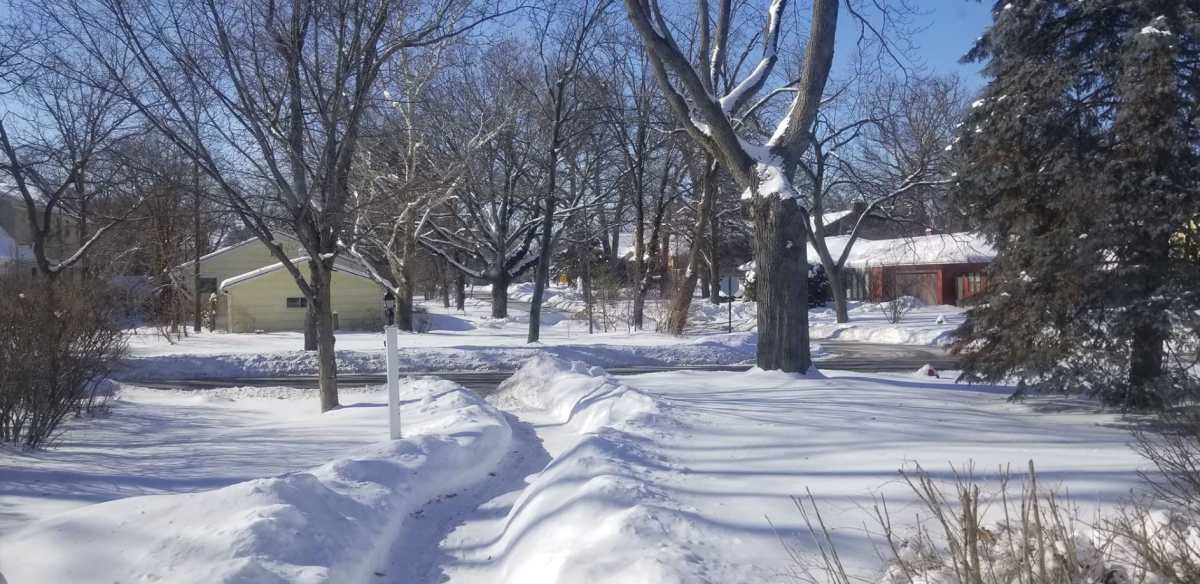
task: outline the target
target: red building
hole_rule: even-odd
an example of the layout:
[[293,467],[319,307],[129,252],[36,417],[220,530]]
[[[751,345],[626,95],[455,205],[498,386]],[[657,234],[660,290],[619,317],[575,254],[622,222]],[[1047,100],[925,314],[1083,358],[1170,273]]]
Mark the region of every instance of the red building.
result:
[[[846,281],[850,298],[877,302],[886,301],[901,296],[913,296],[929,304],[960,305],[981,292],[987,285],[986,267],[996,257],[994,248],[973,232],[875,240],[859,240],[854,243],[845,265],[852,270]],[[832,237],[827,240],[834,256],[841,253],[848,238]],[[816,253],[810,249],[810,261]]]

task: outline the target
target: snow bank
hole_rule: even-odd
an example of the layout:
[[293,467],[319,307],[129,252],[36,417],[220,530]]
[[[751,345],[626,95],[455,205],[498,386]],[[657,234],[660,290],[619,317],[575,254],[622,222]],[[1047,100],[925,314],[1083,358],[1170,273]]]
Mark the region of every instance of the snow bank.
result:
[[[481,335],[472,343],[457,347],[401,347],[399,369],[403,372],[474,371],[511,371],[541,352],[547,352],[564,359],[584,359],[606,367],[717,364],[740,364],[754,359],[757,349],[752,345],[724,345],[719,343],[687,342],[665,337],[659,345],[636,345],[631,338],[628,345],[606,344],[547,344],[536,347],[525,345],[522,331],[521,346],[491,346],[492,337]],[[314,375],[318,372],[317,353],[296,350],[253,353],[199,354],[172,354],[137,356],[127,359],[114,376],[119,380],[137,381]],[[379,374],[384,372],[385,358],[382,348],[377,351],[336,351],[336,358],[340,374]],[[419,341],[429,335],[408,335],[400,342]],[[587,340],[588,335],[580,334],[579,339]]]
[[247,481],[216,490],[182,494],[131,497],[76,509],[32,524],[0,540],[0,569],[12,583],[34,582],[111,583],[153,582],[250,584],[348,582],[364,581],[370,574],[363,573],[391,548],[393,538],[410,514],[435,497],[484,480],[510,448],[511,430],[503,415],[461,386],[445,381],[429,381],[418,409],[427,415],[419,426],[407,429],[412,438],[375,443],[309,471]]
[[[572,287],[551,285],[545,289],[543,297],[543,307],[570,313],[574,313],[584,310],[586,306],[580,291]],[[532,302],[535,285],[531,282],[524,282],[511,285],[508,291],[508,299],[519,302]]]
[[498,581],[528,584],[573,582],[637,584],[710,581],[720,554],[706,547],[715,540],[676,500],[645,478],[668,463],[642,446],[645,434],[661,430],[668,425],[667,405],[608,376],[602,369],[542,356],[533,359],[502,385],[493,403],[518,411],[521,417],[561,428],[566,439],[546,446],[556,458],[534,478],[512,506],[503,535],[480,554],[499,559]]
[[901,320],[896,323],[887,322],[886,313],[890,303],[851,302],[848,312],[850,323],[837,323],[832,308],[810,310],[810,331],[814,338],[889,344],[944,346],[952,343],[952,332],[966,319],[962,308],[946,305],[925,305],[918,299],[910,297],[895,300],[903,305]]

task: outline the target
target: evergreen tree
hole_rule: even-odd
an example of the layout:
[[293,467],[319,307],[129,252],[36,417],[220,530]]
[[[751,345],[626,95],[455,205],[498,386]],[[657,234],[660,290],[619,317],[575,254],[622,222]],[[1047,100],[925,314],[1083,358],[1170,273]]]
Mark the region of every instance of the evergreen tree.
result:
[[1026,0],[995,4],[993,24],[967,58],[985,62],[990,81],[961,128],[954,149],[960,162],[956,196],[975,224],[998,247],[986,302],[971,310],[957,344],[968,379],[988,381],[1017,378],[1044,389],[1088,392],[1125,406],[1152,406],[1200,387],[1190,370],[1195,361],[1200,285],[1196,263],[1175,249],[1200,211],[1197,120],[1200,115],[1200,0]]

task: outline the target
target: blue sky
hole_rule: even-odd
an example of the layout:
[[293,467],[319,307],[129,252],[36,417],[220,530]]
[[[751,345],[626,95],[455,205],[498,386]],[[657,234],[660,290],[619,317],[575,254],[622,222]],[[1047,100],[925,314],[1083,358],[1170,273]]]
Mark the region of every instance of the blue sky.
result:
[[[984,82],[978,73],[979,64],[961,64],[957,62],[991,22],[992,0],[920,0],[912,3],[918,4],[922,13],[914,17],[913,25],[922,29],[913,39],[915,58],[923,62],[929,71],[941,73],[959,73],[970,88],[981,88]],[[857,36],[857,30],[849,28],[854,24],[847,14],[840,22],[838,54],[844,56],[852,49]]]

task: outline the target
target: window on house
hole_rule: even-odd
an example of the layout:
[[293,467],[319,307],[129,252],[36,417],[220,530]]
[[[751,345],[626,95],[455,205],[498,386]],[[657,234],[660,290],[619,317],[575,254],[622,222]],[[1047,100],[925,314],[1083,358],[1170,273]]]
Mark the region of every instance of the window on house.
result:
[[287,308],[307,308],[307,297],[287,297],[286,302]]
[[217,278],[201,277],[198,283],[198,293],[215,293],[217,290]]

